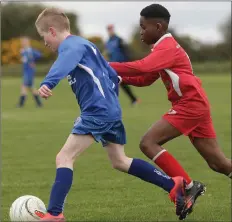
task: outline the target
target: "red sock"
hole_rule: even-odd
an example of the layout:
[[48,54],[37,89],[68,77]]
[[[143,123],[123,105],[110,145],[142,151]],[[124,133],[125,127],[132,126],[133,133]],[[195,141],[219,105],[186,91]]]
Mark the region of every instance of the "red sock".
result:
[[168,176],[172,177],[181,176],[185,179],[187,184],[189,184],[193,181],[192,180],[175,158],[165,150],[161,150],[153,159],[153,160]]

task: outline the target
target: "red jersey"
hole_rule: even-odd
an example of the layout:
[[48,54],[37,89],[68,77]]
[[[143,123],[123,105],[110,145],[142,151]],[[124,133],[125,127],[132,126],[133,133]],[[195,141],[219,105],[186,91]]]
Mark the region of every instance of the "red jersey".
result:
[[195,108],[195,106],[201,109],[208,109],[209,105],[207,97],[201,85],[200,79],[194,75],[189,57],[182,47],[175,40],[170,33],[168,33],[161,37],[153,46],[152,52],[148,56],[143,59],[132,62],[127,62],[123,63],[113,62],[110,63],[111,67],[115,69],[119,76],[121,76],[123,83],[130,85],[141,86],[145,86],[150,85],[154,82],[159,78],[161,78],[168,92],[168,97],[169,101],[171,101],[173,105],[177,104],[182,104],[188,108]]

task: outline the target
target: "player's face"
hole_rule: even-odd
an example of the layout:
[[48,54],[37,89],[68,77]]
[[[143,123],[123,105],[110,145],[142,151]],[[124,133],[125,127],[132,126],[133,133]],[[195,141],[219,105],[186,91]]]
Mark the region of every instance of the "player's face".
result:
[[141,41],[149,45],[153,44],[157,42],[161,36],[162,29],[162,25],[159,23],[154,19],[146,19],[145,17],[141,16],[140,19],[140,25],[141,29],[140,31]]
[[30,46],[30,42],[28,38],[24,37],[22,38],[21,39],[21,43],[23,47],[29,47]]
[[113,27],[108,27],[107,30],[109,36],[113,36],[114,35],[114,31]]
[[39,30],[38,31],[40,35],[44,40],[45,46],[50,48],[53,51],[57,51],[59,44],[57,37],[57,35],[54,29],[53,28],[49,28],[48,32],[44,32]]

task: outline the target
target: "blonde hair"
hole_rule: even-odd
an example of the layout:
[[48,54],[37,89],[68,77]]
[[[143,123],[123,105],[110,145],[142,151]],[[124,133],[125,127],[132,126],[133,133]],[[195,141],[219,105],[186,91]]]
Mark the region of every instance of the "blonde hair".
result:
[[51,7],[53,8],[47,8],[42,11],[38,17],[35,23],[36,28],[44,32],[48,32],[49,28],[49,27],[53,27],[62,32],[63,31],[70,31],[70,22],[68,18],[65,13],[61,10],[57,8]]

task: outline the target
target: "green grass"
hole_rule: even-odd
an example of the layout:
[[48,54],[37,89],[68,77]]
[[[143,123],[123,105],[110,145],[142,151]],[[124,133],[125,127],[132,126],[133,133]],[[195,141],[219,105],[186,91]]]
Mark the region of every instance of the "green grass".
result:
[[[21,195],[30,194],[40,197],[47,205],[50,190],[55,174],[55,156],[64,143],[72,127],[74,119],[78,116],[79,112],[74,96],[65,80],[55,89],[51,98],[44,102],[44,109],[35,108],[34,102],[29,95],[25,108],[21,109],[14,108],[18,99],[21,80],[17,78],[8,78],[2,80],[2,174],[2,221],[7,221],[9,208],[12,202]],[[73,186],[65,207],[65,213],[68,220],[77,221],[177,221],[174,211],[174,206],[169,200],[167,194],[160,189],[128,175],[112,170],[104,149],[98,144],[94,144],[76,161]],[[193,178],[204,182],[207,186],[206,196],[200,197],[193,213],[187,220],[192,221],[231,221],[231,187],[229,179],[210,170],[205,162],[191,145],[187,137],[181,137],[164,145],[181,163]],[[160,81],[150,87],[133,88],[143,102],[136,108],[131,107],[128,100],[122,92],[120,98],[123,111],[123,117],[128,137],[128,145],[126,145],[126,152],[129,156],[146,159],[138,148],[139,140],[153,122],[159,119],[163,113],[169,109],[170,105],[167,100],[165,88]],[[212,76],[210,74],[202,76],[203,84],[208,94],[212,107],[212,114],[220,145],[227,156],[231,156],[230,150],[231,146],[231,109],[230,76],[221,74]],[[36,79],[38,85],[40,79]]]
[[[231,61],[217,61],[219,62],[213,61],[207,61],[209,62],[195,63],[193,62],[192,66],[193,66],[194,71],[197,75],[198,73],[205,74],[212,74],[216,75],[219,73],[224,73],[228,74],[231,73]],[[20,70],[22,69],[22,65],[20,64],[9,64],[11,65],[6,65],[2,66],[2,72],[4,77],[9,77],[7,76],[16,77],[20,77],[21,75]],[[36,72],[37,76],[42,76],[49,70],[52,63],[51,61],[47,63],[38,63],[36,66]]]

